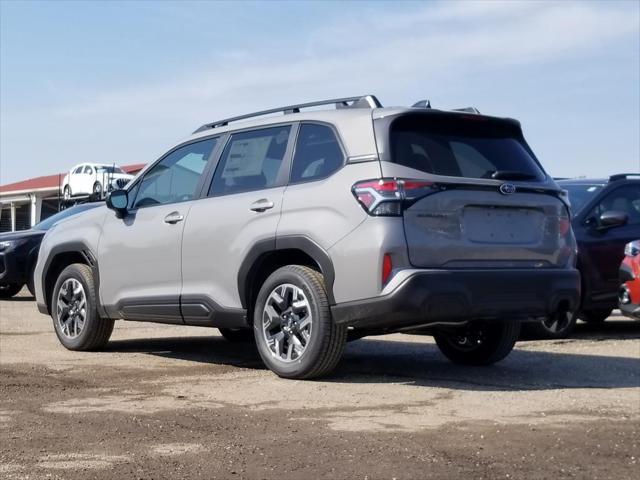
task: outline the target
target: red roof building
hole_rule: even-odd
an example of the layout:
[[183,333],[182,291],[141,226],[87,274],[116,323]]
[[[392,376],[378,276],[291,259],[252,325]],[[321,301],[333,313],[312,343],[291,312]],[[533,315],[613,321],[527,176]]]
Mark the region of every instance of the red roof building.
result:
[[[37,177],[21,181],[0,185],[0,232],[26,229],[31,227],[41,220],[59,211],[62,182],[66,172],[58,174]],[[145,164],[132,164],[120,167],[127,173],[134,175],[144,168]]]

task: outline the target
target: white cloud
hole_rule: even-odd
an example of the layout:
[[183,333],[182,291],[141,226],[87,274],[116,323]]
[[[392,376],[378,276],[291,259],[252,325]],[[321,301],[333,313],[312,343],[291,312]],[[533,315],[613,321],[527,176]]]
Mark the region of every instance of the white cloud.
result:
[[[116,150],[126,152],[131,158],[118,156],[116,161],[133,162],[153,158],[159,138],[170,143],[177,134],[216,118],[279,105],[320,98],[365,93],[378,93],[382,97],[411,101],[417,90],[445,91],[463,79],[490,72],[536,65],[545,70],[552,64],[589,55],[615,41],[629,39],[637,41],[639,35],[638,8],[632,3],[487,1],[418,3],[412,12],[377,8],[349,18],[336,18],[333,23],[314,29],[296,43],[279,43],[282,39],[266,38],[251,51],[225,49],[205,62],[212,67],[183,72],[180,78],[159,77],[157,81],[116,86],[108,91],[67,92],[61,108],[59,91],[57,105],[44,105],[36,111],[2,111],[4,152],[15,153],[19,139],[28,138],[35,117],[52,138],[51,160],[58,162],[74,162],[90,149],[96,160],[111,161]],[[110,139],[116,132],[118,137],[118,146]],[[87,137],[78,141],[80,131]]]
[[340,21],[312,32],[308,40],[298,45],[287,45],[278,50],[257,48],[255,52],[235,51],[219,55],[217,65],[208,72],[191,72],[182,78],[165,83],[161,81],[153,85],[134,85],[108,92],[97,92],[84,100],[54,111],[65,118],[124,114],[143,110],[153,114],[184,109],[205,111],[250,108],[257,103],[268,105],[277,100],[272,95],[285,97],[301,85],[310,99],[316,92],[359,92],[365,84],[392,88],[403,81],[398,76],[439,78],[450,77],[452,73],[471,73],[509,65],[551,62],[570,55],[578,55],[616,38],[638,33],[638,19],[625,9],[594,3],[553,2],[454,2],[423,6],[411,14],[405,13],[382,15],[370,13],[359,20]]

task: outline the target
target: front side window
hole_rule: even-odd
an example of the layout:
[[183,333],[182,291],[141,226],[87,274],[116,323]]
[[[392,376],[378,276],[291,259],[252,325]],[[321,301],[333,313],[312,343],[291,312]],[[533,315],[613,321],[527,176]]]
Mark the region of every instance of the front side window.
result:
[[232,135],[217,166],[209,191],[210,196],[224,195],[272,187],[276,185],[287,147],[290,130],[290,125],[237,133]]
[[81,174],[83,169],[83,166],[80,166],[76,168],[73,173],[76,174]]
[[91,166],[86,166],[84,170],[84,173],[87,174],[93,174],[93,170]]
[[390,131],[391,153],[393,162],[430,174],[472,178],[489,178],[519,180],[534,180],[543,179],[544,175],[523,139],[518,128],[508,122],[473,117],[469,118],[462,116],[443,116],[407,115],[397,119],[392,125]]
[[179,202],[194,199],[197,193],[196,189],[211,153],[218,139],[214,138],[186,145],[175,150],[153,166],[135,188],[137,192],[134,208]]
[[341,167],[344,161],[344,156],[333,130],[327,126],[315,124],[304,124],[300,127],[291,173],[291,183],[320,179],[328,176]]
[[606,195],[604,199],[596,206],[588,218],[595,218],[596,223],[599,223],[599,219],[602,214],[609,211],[616,211],[625,213],[628,217],[627,225],[640,225],[640,185],[627,185],[618,188]]

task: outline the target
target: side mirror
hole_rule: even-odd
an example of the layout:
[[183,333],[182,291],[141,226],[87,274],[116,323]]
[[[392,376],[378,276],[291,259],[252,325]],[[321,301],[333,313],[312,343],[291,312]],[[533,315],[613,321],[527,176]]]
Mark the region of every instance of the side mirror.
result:
[[120,215],[123,216],[127,213],[128,201],[128,191],[120,189],[111,192],[107,195],[106,202],[107,207],[115,211]]
[[602,213],[599,219],[599,229],[608,229],[625,225],[628,221],[628,216],[625,212],[619,211],[609,210]]

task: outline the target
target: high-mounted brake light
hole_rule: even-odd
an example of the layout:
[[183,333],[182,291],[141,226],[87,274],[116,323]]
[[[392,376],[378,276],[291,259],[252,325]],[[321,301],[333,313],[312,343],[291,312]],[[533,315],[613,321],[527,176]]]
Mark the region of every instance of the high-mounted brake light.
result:
[[402,215],[403,206],[405,202],[419,198],[433,192],[433,183],[426,181],[409,179],[383,178],[382,179],[361,181],[353,185],[352,190],[353,194],[366,211],[371,215],[378,216],[398,216]]

